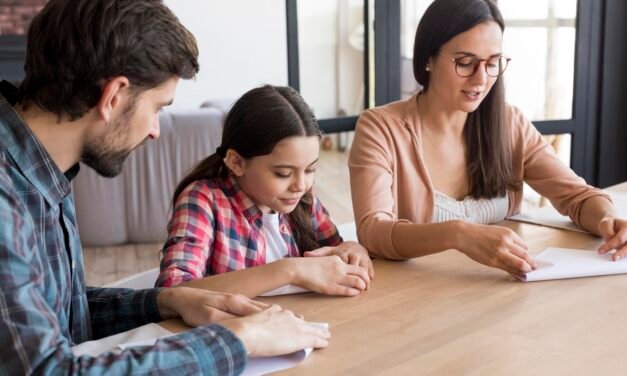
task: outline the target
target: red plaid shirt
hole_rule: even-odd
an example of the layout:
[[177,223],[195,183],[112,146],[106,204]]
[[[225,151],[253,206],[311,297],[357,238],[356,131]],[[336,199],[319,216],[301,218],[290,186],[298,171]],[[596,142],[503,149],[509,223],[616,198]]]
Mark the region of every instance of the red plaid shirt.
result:
[[[265,264],[266,252],[266,241],[263,229],[262,213],[232,177],[197,181],[189,185],[177,199],[172,217],[168,226],[168,238],[162,250],[161,271],[155,285],[169,287],[206,276],[233,271]],[[341,243],[342,239],[327,212],[315,195],[311,213],[311,218],[317,241],[321,246],[333,246]],[[293,237],[291,223],[287,215],[279,213],[279,228],[288,249],[288,257],[299,257],[300,253]]]

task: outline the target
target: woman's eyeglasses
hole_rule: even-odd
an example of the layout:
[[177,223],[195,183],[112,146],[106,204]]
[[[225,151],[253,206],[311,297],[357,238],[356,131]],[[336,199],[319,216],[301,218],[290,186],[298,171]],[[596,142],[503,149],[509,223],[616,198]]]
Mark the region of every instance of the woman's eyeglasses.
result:
[[460,77],[467,78],[473,76],[477,71],[481,63],[485,61],[485,70],[487,75],[493,77],[499,77],[506,69],[510,60],[512,60],[508,57],[503,55],[495,56],[488,59],[480,59],[474,56],[464,56],[451,59],[455,64],[455,71]]

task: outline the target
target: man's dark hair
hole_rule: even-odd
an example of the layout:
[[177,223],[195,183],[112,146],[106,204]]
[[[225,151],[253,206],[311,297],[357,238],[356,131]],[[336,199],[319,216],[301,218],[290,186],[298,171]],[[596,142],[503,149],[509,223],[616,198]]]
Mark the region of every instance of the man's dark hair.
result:
[[33,20],[28,31],[25,70],[26,76],[19,88],[18,101],[26,107],[34,105],[59,116],[66,114],[72,120],[79,118],[96,105],[101,96],[102,85],[106,80],[122,75],[129,79],[133,91],[138,92],[159,86],[174,76],[186,79],[193,78],[198,71],[198,50],[194,37],[161,0],[51,0]]

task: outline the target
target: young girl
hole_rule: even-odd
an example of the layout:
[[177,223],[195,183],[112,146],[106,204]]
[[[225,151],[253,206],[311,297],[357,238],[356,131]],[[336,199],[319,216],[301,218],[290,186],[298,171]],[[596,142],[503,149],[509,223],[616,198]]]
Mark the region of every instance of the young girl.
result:
[[168,226],[169,236],[162,250],[161,270],[156,286],[174,286],[184,283],[189,286],[243,294],[250,297],[287,285],[293,285],[324,294],[353,296],[368,288],[373,274],[373,267],[366,250],[355,242],[343,242],[324,207],[311,192],[318,155],[321,132],[313,114],[300,95],[289,87],[262,86],[245,93],[235,104],[226,116],[221,145],[214,154],[199,163],[181,182],[174,193],[173,214]]

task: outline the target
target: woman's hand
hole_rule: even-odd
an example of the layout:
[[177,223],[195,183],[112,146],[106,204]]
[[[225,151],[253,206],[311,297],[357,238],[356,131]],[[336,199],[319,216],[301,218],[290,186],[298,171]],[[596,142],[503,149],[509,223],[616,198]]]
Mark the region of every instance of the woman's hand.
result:
[[329,331],[305,322],[302,318],[295,316],[291,311],[282,309],[278,305],[273,306],[261,312],[250,316],[223,321],[219,323],[228,328],[243,342],[248,354],[252,357],[288,354],[308,347],[319,348],[327,347],[330,336]]
[[598,248],[598,254],[604,254],[612,250],[617,250],[612,256],[613,261],[617,261],[627,255],[627,221],[613,216],[608,216],[599,221],[598,227],[599,231],[605,242],[605,243]]
[[357,265],[346,264],[339,256],[334,255],[332,256],[306,257],[283,259],[289,261],[290,264],[287,270],[294,272],[293,284],[297,285],[312,291],[328,295],[335,295],[354,296],[358,294],[369,286],[370,280],[367,269]]
[[472,259],[482,264],[504,270],[514,275],[520,275],[531,271],[537,267],[536,263],[528,253],[526,243],[513,231],[507,228],[496,226],[480,225],[468,223],[464,223],[461,231],[458,249]]
[[374,267],[367,250],[363,246],[356,242],[352,241],[348,241],[334,247],[324,247],[304,253],[304,257],[315,257],[336,255],[340,257],[345,263],[353,265],[358,265],[367,270],[370,279],[374,279]]

